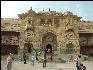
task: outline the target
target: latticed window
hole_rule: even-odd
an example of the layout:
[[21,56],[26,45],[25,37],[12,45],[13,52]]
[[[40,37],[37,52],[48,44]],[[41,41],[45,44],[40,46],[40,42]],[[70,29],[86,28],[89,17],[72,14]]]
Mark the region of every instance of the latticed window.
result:
[[87,40],[86,37],[80,37],[80,45],[82,45],[87,44]]
[[50,19],[49,18],[47,22],[48,26],[52,26],[52,20]]
[[31,22],[32,21],[28,20],[28,24],[31,24]]
[[41,19],[40,24],[41,26],[45,25],[45,19]]
[[93,37],[90,37],[88,40],[88,44],[93,44]]
[[54,26],[59,26],[59,19],[55,18],[54,21]]

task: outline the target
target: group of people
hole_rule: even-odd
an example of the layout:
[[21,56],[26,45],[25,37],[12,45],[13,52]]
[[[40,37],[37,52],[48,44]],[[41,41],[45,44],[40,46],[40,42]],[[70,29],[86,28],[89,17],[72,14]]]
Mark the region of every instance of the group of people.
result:
[[[86,70],[86,67],[82,64],[82,60],[80,54],[76,59],[76,64],[77,70]],[[13,56],[10,52],[10,54],[7,59],[6,70],[11,70],[12,64]],[[46,51],[46,50],[45,48],[44,53],[43,66],[44,69],[46,67],[47,59],[47,55],[46,57],[47,52],[48,52],[50,56],[50,60],[52,61],[53,54],[51,53],[49,52],[51,51]],[[32,65],[34,66],[35,59],[36,61],[40,60],[38,58],[39,55],[40,57],[40,51],[38,52],[36,52],[36,57],[34,54],[32,55],[31,64]],[[24,64],[28,64],[26,62],[27,58],[25,53],[23,54]],[[39,54],[38,55],[38,53],[39,53]]]
[[82,60],[80,55],[78,55],[78,57],[76,59],[76,64],[77,70],[86,70],[86,67],[82,64]]
[[[53,54],[49,52],[51,52],[50,48],[49,50],[45,49],[44,50],[44,55],[43,64],[43,68],[46,67],[47,58],[46,55],[47,53],[50,54],[50,60],[52,61]],[[35,55],[33,54],[32,53],[31,60],[30,64],[34,66],[35,59],[36,61],[40,60],[38,58],[39,55],[40,57],[41,52],[39,51],[38,53],[37,51]],[[23,54],[24,64],[26,64],[26,54],[25,53]]]
[[53,50],[47,49],[45,47],[44,52],[44,57],[43,64],[43,68],[46,67],[47,58],[46,56],[47,52],[50,56],[50,58],[51,62],[53,58],[53,54],[50,52]]
[[[34,66],[34,63],[36,59],[38,62],[38,56],[37,58],[38,55],[36,51],[36,56],[33,54],[32,53],[31,59],[31,63],[30,64]],[[26,60],[27,60],[26,54],[24,52],[23,56],[24,64],[27,64]]]

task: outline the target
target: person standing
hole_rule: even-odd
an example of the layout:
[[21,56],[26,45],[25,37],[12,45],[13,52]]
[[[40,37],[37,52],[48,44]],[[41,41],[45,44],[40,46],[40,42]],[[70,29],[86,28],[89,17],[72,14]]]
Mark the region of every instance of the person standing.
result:
[[46,56],[43,61],[43,68],[46,67],[46,61],[47,63]]
[[38,55],[36,51],[36,59],[38,62]]
[[81,57],[82,56],[78,55],[77,62],[76,64],[77,70],[80,70],[80,66],[82,59],[81,61]]
[[12,66],[12,55],[11,52],[7,59],[6,70],[11,70]]
[[35,57],[33,53],[32,57],[32,61],[31,62],[34,67],[34,65]]
[[48,51],[49,55],[51,51],[49,48]]
[[82,61],[80,54],[78,57],[78,65],[79,67]]
[[26,64],[26,54],[25,53],[23,54],[24,64]]
[[38,53],[39,57],[41,54],[40,50]]
[[51,62],[52,60],[53,54],[51,52],[50,57]]
[[46,58],[46,48],[44,48],[44,58]]
[[46,51],[47,51],[45,47],[44,49],[44,53],[46,56]]
[[83,66],[83,64],[80,64],[80,69],[78,70],[86,70],[86,68],[87,67]]

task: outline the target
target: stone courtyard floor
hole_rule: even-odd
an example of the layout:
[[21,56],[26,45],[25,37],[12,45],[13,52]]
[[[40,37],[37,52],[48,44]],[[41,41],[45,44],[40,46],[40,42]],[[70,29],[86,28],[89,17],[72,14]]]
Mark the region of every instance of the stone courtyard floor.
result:
[[[35,66],[31,66],[29,61],[28,63],[27,61],[27,64],[24,64],[22,60],[22,62],[14,61],[13,60],[12,69],[13,70],[76,70],[76,62],[60,63],[47,63],[47,64],[46,68],[44,68],[42,67],[42,63],[39,63],[35,62]],[[82,63],[86,66],[87,70],[93,70],[93,60],[92,62],[90,61],[85,61]],[[6,62],[5,60],[1,60],[1,70],[5,70],[5,66]]]

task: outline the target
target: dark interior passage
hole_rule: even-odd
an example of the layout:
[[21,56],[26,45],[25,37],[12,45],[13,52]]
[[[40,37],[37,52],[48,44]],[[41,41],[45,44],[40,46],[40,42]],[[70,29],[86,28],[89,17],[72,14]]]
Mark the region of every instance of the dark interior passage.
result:
[[47,52],[47,54],[49,49],[50,49],[50,53],[52,53],[52,46],[53,45],[49,44],[46,46]]
[[10,53],[14,54],[18,54],[18,46],[16,45],[1,45],[1,54],[4,55],[8,55]]

